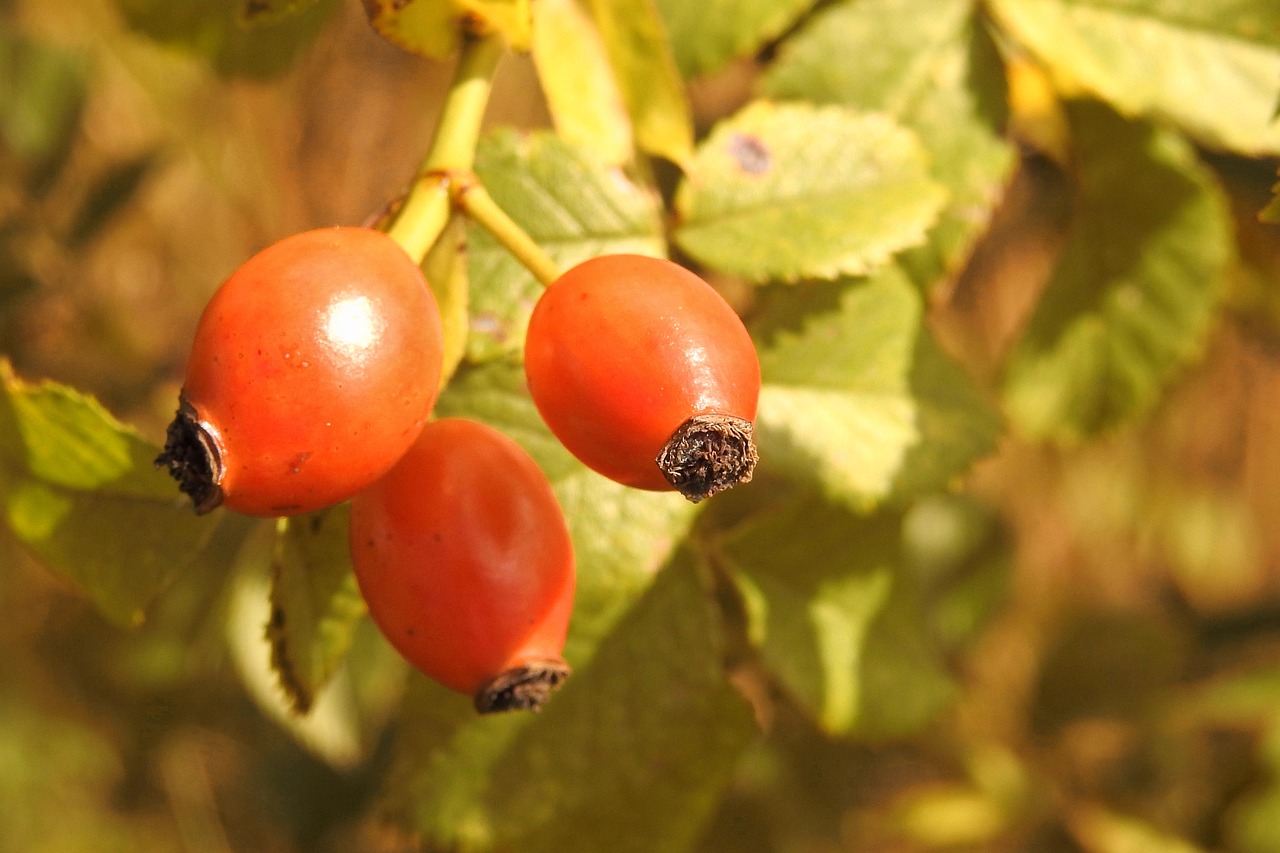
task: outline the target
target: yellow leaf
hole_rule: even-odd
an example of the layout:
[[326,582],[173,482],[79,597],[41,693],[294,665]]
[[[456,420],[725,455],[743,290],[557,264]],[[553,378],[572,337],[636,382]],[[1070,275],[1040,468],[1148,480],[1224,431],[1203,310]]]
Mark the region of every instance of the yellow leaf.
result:
[[1008,93],[1010,108],[1010,128],[1013,135],[1023,140],[1058,164],[1065,166],[1069,160],[1070,142],[1070,131],[1058,94],[1042,68],[1024,56],[1010,59],[1007,67]]
[[520,51],[529,50],[532,37],[532,24],[530,0],[405,0],[363,0],[371,25],[384,38],[413,53],[436,59],[446,59],[457,50],[465,34],[500,35],[510,49]]
[[652,0],[589,0],[589,7],[600,31],[633,125],[636,143],[644,151],[668,159],[683,167],[692,155],[693,139],[691,115],[683,85],[663,23]]
[[610,165],[621,165],[632,158],[632,128],[620,90],[614,77],[600,33],[576,0],[539,0],[533,33],[533,58],[556,129],[562,138],[595,154]]

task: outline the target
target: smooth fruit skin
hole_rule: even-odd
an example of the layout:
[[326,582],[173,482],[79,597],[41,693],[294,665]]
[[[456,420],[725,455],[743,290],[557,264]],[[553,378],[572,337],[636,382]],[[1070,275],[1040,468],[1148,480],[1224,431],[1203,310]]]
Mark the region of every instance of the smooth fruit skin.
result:
[[340,227],[297,233],[270,246],[239,267],[216,291],[198,323],[182,395],[214,442],[223,469],[219,483],[223,505],[248,515],[273,516],[311,511],[345,500],[386,473],[411,445],[426,422],[438,392],[443,350],[441,320],[436,302],[417,264],[389,236],[371,229]]
[[545,662],[559,663],[572,608],[575,580],[573,551],[565,519],[544,473],[519,445],[497,430],[475,421],[452,418],[430,422],[405,457],[378,483],[351,501],[350,542],[356,578],[372,617],[394,647],[413,665],[450,689],[474,695],[502,673]]
[[525,370],[530,393],[546,424],[566,448],[590,468],[624,485],[656,491],[673,488],[654,461],[668,439],[689,417],[709,412],[754,421],[760,386],[760,368],[755,348],[742,322],[727,302],[701,278],[675,263],[651,257],[624,254],[600,256],[571,268],[545,290],[531,314],[525,345]]

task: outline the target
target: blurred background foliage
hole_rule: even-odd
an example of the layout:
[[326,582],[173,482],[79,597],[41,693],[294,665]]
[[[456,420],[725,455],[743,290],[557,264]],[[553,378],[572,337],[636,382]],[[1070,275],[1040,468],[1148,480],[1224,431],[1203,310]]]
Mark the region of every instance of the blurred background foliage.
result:
[[[946,660],[901,644],[866,650],[889,669],[914,668],[919,695],[876,694],[874,677],[853,736],[826,735],[791,702],[770,698],[746,649],[727,648],[734,682],[752,701],[763,735],[747,752],[696,846],[707,851],[974,850],[1099,851],[1280,850],[1280,479],[1280,227],[1258,223],[1276,173],[1276,160],[1202,152],[1231,205],[1239,256],[1231,262],[1226,301],[1197,360],[1147,416],[1088,442],[1051,447],[1009,435],[958,489],[866,520],[867,567],[889,551],[915,574],[921,603]],[[366,222],[410,179],[428,140],[450,66],[413,58],[375,36],[357,3],[319,0],[296,15],[243,28],[232,0],[3,0],[0,4],[0,348],[22,377],[49,377],[87,392],[154,441],[169,418],[191,329],[209,293],[241,260],[274,238],[318,224]],[[303,727],[282,725],[253,694],[274,689],[265,666],[255,671],[236,645],[257,641],[267,618],[264,589],[222,582],[226,565],[268,559],[244,522],[225,519],[136,631],[117,627],[0,533],[0,849],[30,851],[412,850],[416,842],[384,822],[377,796],[399,735],[384,723],[398,697],[400,666],[371,631],[356,632],[359,671],[349,671]],[[942,343],[993,396],[1008,354],[1067,239],[1074,188],[1058,156],[1053,104],[1014,69],[1012,126],[1022,151],[1002,206],[963,274],[931,294],[928,320]],[[769,53],[727,65],[686,42],[676,50],[700,131],[739,108],[753,91]],[[727,535],[722,559],[759,552],[784,531],[813,532],[795,559],[820,557],[833,520],[814,510],[732,529],[751,507],[735,496],[713,509]],[[503,64],[489,122],[521,128],[547,127],[550,116],[528,58]],[[749,636],[757,578],[746,568],[721,604]],[[802,697],[807,676],[787,653],[769,664]],[[350,707],[384,712],[355,720]]]

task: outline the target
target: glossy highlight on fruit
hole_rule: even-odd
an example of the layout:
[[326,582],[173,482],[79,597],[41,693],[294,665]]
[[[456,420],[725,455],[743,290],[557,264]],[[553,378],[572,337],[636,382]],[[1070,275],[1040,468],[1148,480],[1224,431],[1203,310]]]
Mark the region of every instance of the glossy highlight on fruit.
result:
[[438,306],[417,264],[386,234],[366,228],[336,227],[294,234],[268,247],[237,268],[214,294],[198,322],[177,414],[157,463],[167,466],[201,514],[221,505],[249,515],[276,516],[308,512],[340,502],[374,482],[393,466],[413,442],[430,415],[440,384],[443,336]]
[[730,305],[700,277],[671,261],[638,255],[608,255],[589,260],[567,271],[544,291],[532,313],[525,343],[525,371],[531,395],[546,424],[567,449],[590,468],[624,485],[651,490],[676,489],[694,502],[750,479],[758,458],[752,436],[761,379],[757,355],[747,331]]
[[410,451],[383,479],[351,500],[350,541],[355,576],[373,619],[391,643],[413,665],[448,688],[473,696],[479,712],[537,708],[570,673],[561,655],[572,607],[575,582],[573,547],[561,509],[543,472],[519,445],[499,431],[475,421],[453,418],[429,422]]

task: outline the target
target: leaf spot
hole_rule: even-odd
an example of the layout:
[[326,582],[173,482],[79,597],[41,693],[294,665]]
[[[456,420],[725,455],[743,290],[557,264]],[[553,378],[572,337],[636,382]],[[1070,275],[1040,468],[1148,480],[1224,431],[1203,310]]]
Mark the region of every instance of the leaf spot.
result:
[[739,133],[734,133],[729,140],[729,153],[743,172],[747,174],[758,175],[766,173],[772,167],[772,160],[769,150],[763,141],[756,136]]

